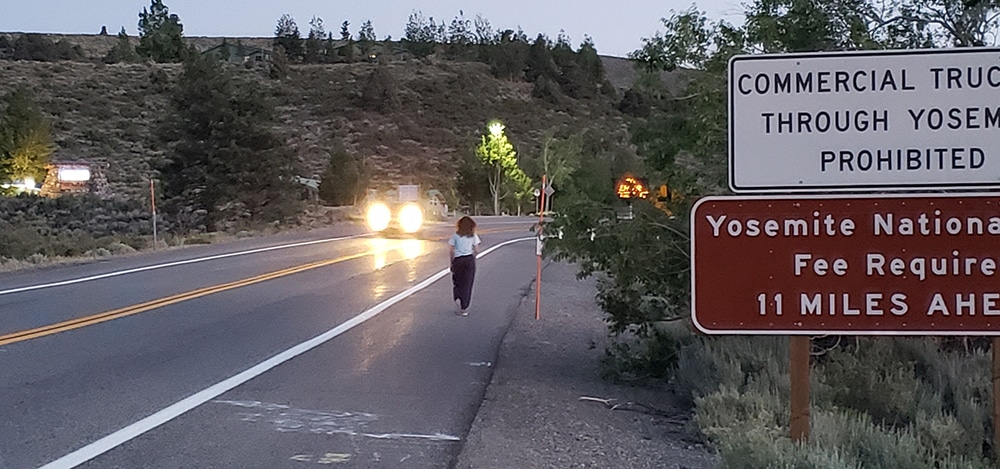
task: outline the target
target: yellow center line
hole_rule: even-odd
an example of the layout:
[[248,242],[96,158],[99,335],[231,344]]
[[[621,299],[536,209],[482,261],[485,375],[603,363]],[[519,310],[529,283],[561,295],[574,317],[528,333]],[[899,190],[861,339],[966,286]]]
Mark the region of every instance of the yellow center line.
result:
[[101,323],[181,302],[202,297],[216,293],[262,282],[269,280],[374,254],[377,251],[368,251],[362,253],[349,255],[333,259],[306,264],[268,273],[253,277],[228,283],[203,288],[162,298],[139,304],[36,328],[12,333],[0,336],[0,346],[11,344]]

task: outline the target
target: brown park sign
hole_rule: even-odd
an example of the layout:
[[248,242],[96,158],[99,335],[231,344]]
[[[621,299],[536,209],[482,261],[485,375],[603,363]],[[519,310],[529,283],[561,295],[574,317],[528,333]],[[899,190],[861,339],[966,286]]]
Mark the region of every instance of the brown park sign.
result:
[[901,196],[710,197],[699,200],[692,212],[692,317],[697,329],[710,334],[795,334],[1000,335],[1000,194],[910,195]]

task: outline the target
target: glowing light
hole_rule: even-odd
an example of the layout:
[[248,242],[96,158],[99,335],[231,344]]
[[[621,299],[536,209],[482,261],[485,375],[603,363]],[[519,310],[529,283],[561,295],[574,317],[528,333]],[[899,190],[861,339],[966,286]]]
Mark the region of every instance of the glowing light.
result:
[[641,181],[631,176],[627,176],[618,182],[616,189],[617,195],[621,199],[645,198],[649,195],[649,191]]
[[419,206],[415,204],[410,203],[404,205],[400,210],[398,216],[400,227],[405,233],[415,233],[421,229],[423,222],[423,212]]
[[373,231],[382,231],[387,228],[391,220],[391,214],[390,210],[386,204],[377,201],[369,206],[366,213],[366,219],[369,229]]
[[505,127],[501,122],[497,121],[493,121],[488,124],[488,129],[491,135],[495,137],[498,137],[502,135]]
[[405,259],[410,260],[420,257],[424,252],[424,246],[422,241],[415,239],[406,239],[402,240],[401,251]]
[[90,170],[85,168],[58,168],[58,180],[66,182],[84,182],[89,181],[91,177]]
[[389,240],[378,238],[366,240],[372,254],[373,270],[377,271],[383,269],[387,264],[387,255]]

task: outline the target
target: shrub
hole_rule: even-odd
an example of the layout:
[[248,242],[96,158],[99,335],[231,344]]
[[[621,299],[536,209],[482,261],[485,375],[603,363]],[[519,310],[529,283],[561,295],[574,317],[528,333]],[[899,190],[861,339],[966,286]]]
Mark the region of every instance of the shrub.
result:
[[674,382],[681,395],[694,403],[698,428],[718,446],[720,458],[725,468],[813,468],[838,467],[891,468],[992,468],[983,451],[988,448],[989,360],[984,351],[967,354],[940,351],[933,339],[869,338],[837,342],[814,364],[811,374],[811,436],[807,444],[797,444],[788,439],[789,399],[787,339],[774,337],[697,337],[682,338]]

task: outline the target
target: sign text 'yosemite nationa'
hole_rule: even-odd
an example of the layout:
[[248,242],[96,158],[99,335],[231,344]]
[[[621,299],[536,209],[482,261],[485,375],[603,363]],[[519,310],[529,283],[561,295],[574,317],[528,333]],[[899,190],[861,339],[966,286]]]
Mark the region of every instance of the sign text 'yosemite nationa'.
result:
[[708,197],[697,202],[692,213],[692,317],[697,328],[709,334],[827,334],[1000,335],[1000,195],[963,194],[959,195],[914,195],[871,198],[850,196],[774,197]]

